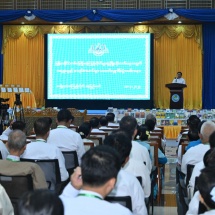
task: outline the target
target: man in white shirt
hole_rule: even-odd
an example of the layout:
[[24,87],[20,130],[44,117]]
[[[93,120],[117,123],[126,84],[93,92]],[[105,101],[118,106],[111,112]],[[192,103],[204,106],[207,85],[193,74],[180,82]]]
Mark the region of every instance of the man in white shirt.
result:
[[1,155],[3,160],[5,160],[9,154],[9,152],[5,144],[0,140],[0,149]]
[[114,187],[116,182],[116,178],[121,166],[120,161],[119,155],[113,148],[106,146],[102,145],[102,146],[95,147],[89,150],[83,155],[81,164],[81,168],[79,167],[77,168],[71,177],[71,181],[64,190],[60,198],[62,199],[64,206],[64,215],[76,214],[83,215],[89,214],[98,215],[108,215],[112,214],[123,215],[131,215],[132,213],[126,208],[118,204],[109,203],[103,199],[111,192]]
[[9,197],[8,196],[8,195],[3,186],[0,183],[0,214],[3,215],[14,215],[14,210],[11,202]]
[[130,154],[130,158],[132,158],[135,160],[137,160],[144,163],[147,167],[149,171],[151,173],[152,165],[149,153],[147,149],[143,146],[138,143],[139,142],[133,141],[133,140],[136,135],[137,131],[137,122],[135,118],[131,116],[125,116],[121,119],[120,124],[120,130],[122,130],[126,132],[132,139],[132,148]]
[[80,165],[81,158],[85,151],[84,145],[81,137],[78,133],[70,129],[69,128],[72,118],[73,118],[70,111],[66,109],[59,111],[57,117],[57,123],[58,125],[56,129],[51,130],[49,136],[47,140],[47,143],[50,143],[55,145],[62,151],[76,151],[78,156],[79,163]]
[[[104,145],[110,146],[118,151],[120,155],[122,168],[119,172],[116,184],[114,188],[108,196],[125,196],[130,195],[132,200],[132,210],[135,215],[140,215],[147,214],[144,198],[149,197],[150,193],[151,185],[150,174],[147,168],[145,166],[145,173],[144,169],[140,169],[145,165],[141,162],[128,157],[131,151],[132,146],[131,139],[125,132],[121,130],[117,130],[105,138]],[[144,189],[144,192],[141,188],[140,182],[137,180],[136,176],[143,176],[143,175],[147,177],[146,181],[144,176],[142,179],[145,181],[142,181]],[[145,189],[147,193],[147,197],[144,194]],[[136,167],[134,170],[134,165],[138,165]],[[138,175],[137,168],[140,171]],[[130,168],[129,166],[128,161],[130,161]],[[127,166],[124,165],[128,164]]]
[[113,113],[107,113],[106,117],[108,121],[108,126],[111,127],[119,127],[119,123],[116,123],[115,120],[115,114]]
[[95,132],[104,133],[106,133],[104,131],[100,130],[99,129],[99,123],[100,123],[98,118],[96,117],[92,117],[89,122],[90,122],[90,124],[92,128],[91,133]]
[[22,176],[30,174],[33,180],[33,185],[34,189],[47,189],[47,185],[44,174],[40,167],[35,163],[29,162],[20,162],[20,156],[22,155],[26,148],[26,135],[20,130],[14,130],[9,134],[8,138],[7,147],[9,151],[10,154],[8,155],[6,160],[0,160],[0,174],[8,176],[14,176],[18,175]]
[[4,140],[7,141],[8,139],[9,134],[14,130],[20,130],[24,132],[26,125],[27,124],[21,121],[14,121],[16,122],[11,122],[10,126],[6,129],[3,131],[2,135],[0,135],[0,140]]
[[34,123],[34,129],[36,136],[36,141],[28,144],[27,145],[25,152],[23,153],[22,158],[35,159],[58,159],[61,177],[61,181],[65,181],[67,180],[69,176],[65,166],[65,160],[63,155],[59,148],[51,143],[47,143],[47,139],[49,135],[50,131],[50,126],[49,121],[47,117],[37,119]]
[[182,78],[182,72],[177,72],[177,76],[173,79],[172,83],[186,84],[185,81],[186,80]]
[[215,161],[215,152],[214,154],[215,146],[215,132],[213,132],[210,136],[209,140],[210,146],[211,149],[206,152],[204,156],[203,161],[201,161],[195,165],[194,169],[193,169],[191,177],[189,183],[189,189],[191,189],[191,193],[194,190],[196,178],[197,177],[200,175],[202,168],[203,170],[206,166],[210,166],[214,165]]
[[91,136],[101,137],[102,138],[102,142],[104,141],[105,137],[105,135],[93,134],[94,133],[100,133],[104,134],[105,133],[104,131],[99,129],[99,119],[96,117],[92,117],[90,120],[90,124],[92,128],[91,133],[90,137]]
[[185,174],[187,174],[187,165],[190,164],[194,165],[203,160],[203,158],[206,152],[210,149],[209,142],[209,138],[211,134],[215,131],[215,123],[214,123],[211,121],[207,121],[202,125],[200,133],[200,137],[202,141],[202,143],[196,146],[191,148],[183,155],[182,160],[181,171]]

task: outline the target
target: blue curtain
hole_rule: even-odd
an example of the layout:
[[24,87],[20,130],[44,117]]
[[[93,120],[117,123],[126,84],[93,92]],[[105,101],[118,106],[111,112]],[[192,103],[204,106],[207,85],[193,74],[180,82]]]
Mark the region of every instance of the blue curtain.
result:
[[[0,52],[0,84],[4,83],[3,82],[3,56],[2,52]],[[3,25],[0,25],[0,51],[2,50],[3,40]]]
[[215,38],[215,24],[204,24],[203,27],[203,47],[204,45],[203,54],[203,90],[202,94],[203,102],[203,108],[208,109],[215,108],[215,98],[214,94],[215,90]]
[[[172,11],[167,9],[157,10],[99,10],[95,9],[93,10],[16,10],[0,11],[0,23],[15,20],[21,17],[33,15],[43,20],[51,22],[66,22],[76,20],[85,17],[87,17],[90,21],[95,22],[101,21],[102,18],[106,18],[112,20],[120,22],[138,22],[156,19],[160,18]],[[215,9],[174,9],[173,12],[180,16],[190,19],[198,21],[203,23],[203,50],[204,54],[203,63],[204,63],[203,70],[203,90],[202,94],[203,98],[203,108],[215,108],[215,98],[211,92],[215,92],[215,39],[215,23]],[[4,56],[0,55],[0,83],[2,83],[3,65],[3,57]],[[2,43],[3,27],[4,26],[0,25],[0,48],[2,48]]]

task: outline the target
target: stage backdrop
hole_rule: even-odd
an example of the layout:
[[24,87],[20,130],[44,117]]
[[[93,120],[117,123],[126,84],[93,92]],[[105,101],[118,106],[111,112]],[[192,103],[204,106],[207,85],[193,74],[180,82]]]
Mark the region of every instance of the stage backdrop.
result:
[[167,88],[165,88],[165,84],[172,82],[173,79],[178,71],[181,71],[188,87],[184,91],[184,107],[187,109],[202,109],[202,45],[201,41],[202,35],[201,25],[154,26],[146,26],[142,25],[138,26],[70,26],[63,25],[55,26],[45,26],[41,25],[37,26],[18,25],[14,26],[9,25],[3,27],[3,40],[4,42],[3,47],[4,59],[3,82],[5,84],[20,84],[24,87],[30,87],[34,93],[37,102],[37,106],[40,107],[44,105],[44,34],[49,33],[77,33],[112,32],[135,33],[142,33],[149,32],[154,33],[154,106],[157,108],[169,108],[169,92]]

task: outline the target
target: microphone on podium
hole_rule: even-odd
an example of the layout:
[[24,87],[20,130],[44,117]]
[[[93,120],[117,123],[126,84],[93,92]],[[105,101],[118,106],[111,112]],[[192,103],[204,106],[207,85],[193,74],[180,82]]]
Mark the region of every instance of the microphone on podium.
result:
[[176,83],[177,81],[177,77],[175,77]]

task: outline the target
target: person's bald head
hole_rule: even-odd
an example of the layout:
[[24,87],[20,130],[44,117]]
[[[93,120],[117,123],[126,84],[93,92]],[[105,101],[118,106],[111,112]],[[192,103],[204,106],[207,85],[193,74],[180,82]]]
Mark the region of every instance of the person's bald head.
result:
[[202,143],[207,143],[209,142],[209,138],[211,134],[215,131],[215,123],[211,121],[208,121],[206,122],[202,125],[200,133],[200,137],[202,141]]

